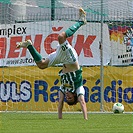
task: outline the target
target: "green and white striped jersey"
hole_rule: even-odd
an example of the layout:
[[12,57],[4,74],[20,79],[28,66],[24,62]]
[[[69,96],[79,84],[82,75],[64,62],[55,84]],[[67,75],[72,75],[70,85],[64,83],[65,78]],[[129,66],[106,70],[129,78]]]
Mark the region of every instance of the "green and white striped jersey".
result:
[[83,85],[82,80],[82,69],[80,66],[80,69],[74,72],[62,73],[62,69],[59,73],[60,78],[61,77],[60,81],[61,79],[61,85],[60,90],[64,93],[67,91],[74,93],[76,92],[76,89]]

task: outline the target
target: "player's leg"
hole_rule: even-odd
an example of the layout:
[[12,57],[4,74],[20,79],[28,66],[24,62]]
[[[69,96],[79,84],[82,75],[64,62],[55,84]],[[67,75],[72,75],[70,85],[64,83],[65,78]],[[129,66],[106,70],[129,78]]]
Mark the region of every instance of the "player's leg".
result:
[[69,37],[73,35],[82,25],[86,24],[87,20],[86,22],[86,15],[85,11],[81,8],[79,10],[79,18],[78,22],[77,22],[66,30],[65,32],[67,37]]
[[17,48],[22,48],[20,47],[25,48],[27,48],[30,52],[35,61],[37,65],[40,69],[44,69],[48,67],[49,60],[48,59],[44,60],[42,57],[34,47],[32,44],[31,40],[26,40],[28,41],[20,42],[17,46]]
[[66,38],[72,36],[82,25],[86,24],[87,20],[86,22],[86,15],[85,11],[81,8],[79,10],[79,18],[78,22],[77,22],[66,30],[67,31],[60,33],[62,34],[59,34],[58,38],[59,44],[63,44],[66,40]]

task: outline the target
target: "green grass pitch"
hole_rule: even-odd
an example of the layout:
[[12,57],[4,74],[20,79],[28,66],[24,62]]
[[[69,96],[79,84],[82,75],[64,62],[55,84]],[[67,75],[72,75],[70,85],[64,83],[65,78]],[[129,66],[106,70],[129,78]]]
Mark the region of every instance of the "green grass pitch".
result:
[[73,113],[70,114],[66,113],[63,114],[63,119],[59,120],[56,113],[8,113],[0,113],[0,133],[133,133],[133,115],[131,114],[105,114],[107,113],[95,114],[89,113],[88,116],[89,119],[87,121],[83,119],[82,112],[81,114]]

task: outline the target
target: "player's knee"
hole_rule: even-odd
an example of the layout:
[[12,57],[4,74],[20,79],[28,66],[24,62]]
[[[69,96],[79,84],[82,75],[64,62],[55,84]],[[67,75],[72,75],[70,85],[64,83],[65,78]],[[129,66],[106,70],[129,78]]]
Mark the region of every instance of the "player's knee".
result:
[[37,65],[39,69],[43,69],[45,68],[41,65]]
[[40,64],[37,63],[38,68],[40,69],[44,69],[44,67],[39,63]]
[[62,41],[64,38],[64,34],[62,33],[61,32],[58,36],[58,41]]
[[45,60],[40,61],[42,62],[36,62],[37,65],[39,69],[44,69],[48,67],[48,63],[46,62],[45,61]]
[[66,40],[66,36],[65,32],[63,32],[58,35],[58,40],[60,44],[64,43]]

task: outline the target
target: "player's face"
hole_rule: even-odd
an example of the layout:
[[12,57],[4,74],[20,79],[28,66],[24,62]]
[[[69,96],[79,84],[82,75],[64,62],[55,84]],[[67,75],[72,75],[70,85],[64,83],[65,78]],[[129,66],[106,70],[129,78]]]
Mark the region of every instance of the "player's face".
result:
[[74,96],[71,92],[67,91],[65,95],[66,95],[66,100],[69,102],[74,102]]

